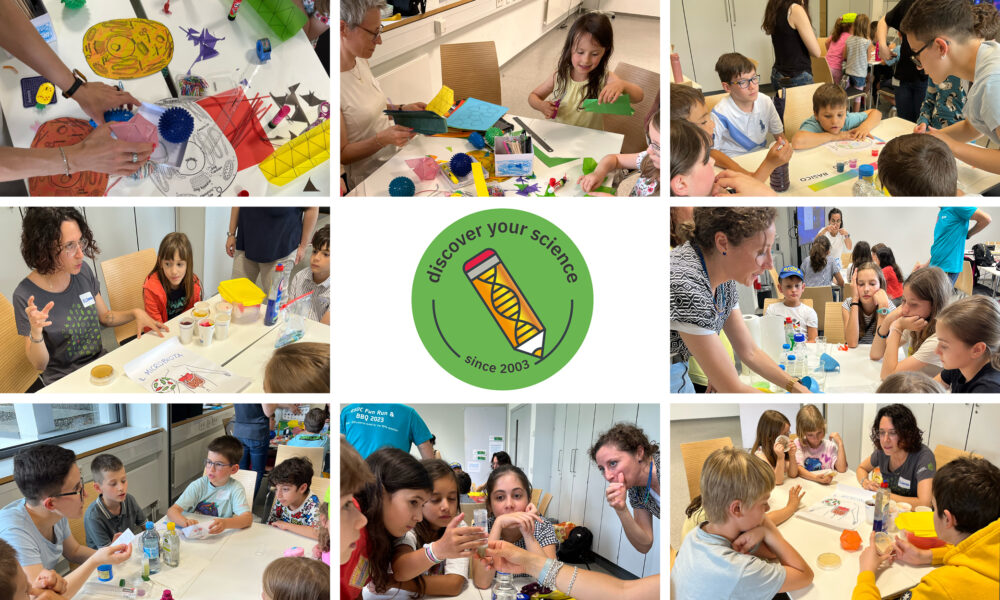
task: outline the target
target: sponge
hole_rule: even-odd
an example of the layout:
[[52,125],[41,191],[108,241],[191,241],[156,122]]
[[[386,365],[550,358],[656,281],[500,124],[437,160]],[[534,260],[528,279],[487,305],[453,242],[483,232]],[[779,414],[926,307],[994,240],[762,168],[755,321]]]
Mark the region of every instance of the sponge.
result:
[[399,176],[392,180],[389,185],[389,195],[395,197],[402,197],[413,196],[415,192],[415,184],[410,178],[403,176]]
[[458,177],[466,177],[471,171],[472,157],[465,153],[456,153],[451,158],[449,164],[451,171]]
[[173,107],[166,110],[160,118],[159,123],[159,134],[167,141],[173,143],[182,143],[188,140],[193,131],[194,125],[194,120],[191,114],[185,109],[181,107]]

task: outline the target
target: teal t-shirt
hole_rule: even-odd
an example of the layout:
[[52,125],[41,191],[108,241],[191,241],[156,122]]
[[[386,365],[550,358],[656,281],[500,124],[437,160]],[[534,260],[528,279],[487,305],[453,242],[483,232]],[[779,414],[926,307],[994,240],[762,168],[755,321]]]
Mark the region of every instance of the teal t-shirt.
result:
[[[867,113],[861,112],[848,112],[845,119],[845,123],[843,127],[845,131],[853,129],[857,127],[867,119]],[[811,116],[800,125],[800,130],[818,133],[823,133],[824,131],[815,116]]]
[[947,273],[962,273],[965,245],[969,229],[969,221],[977,209],[973,207],[942,207],[939,211],[934,231],[934,239],[931,250],[930,266],[937,266]]
[[217,487],[212,485],[205,475],[188,485],[188,486],[175,503],[185,511],[194,512],[214,517],[227,518],[240,515],[250,510],[245,491],[241,483],[231,477],[224,485]]
[[363,459],[383,446],[391,446],[409,453],[411,444],[417,446],[430,440],[432,436],[424,421],[413,408],[400,404],[366,404],[350,404],[341,410],[340,427],[347,440],[359,453]]

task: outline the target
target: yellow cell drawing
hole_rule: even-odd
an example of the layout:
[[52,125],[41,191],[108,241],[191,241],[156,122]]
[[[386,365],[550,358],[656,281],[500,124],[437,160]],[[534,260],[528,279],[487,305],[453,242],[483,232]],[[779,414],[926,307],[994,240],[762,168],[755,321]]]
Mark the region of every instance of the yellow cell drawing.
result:
[[174,45],[172,35],[165,25],[156,21],[135,18],[110,20],[99,23],[88,29],[83,38],[83,53],[88,64],[99,76],[111,79],[131,79],[140,78],[158,72],[168,65],[172,57]]

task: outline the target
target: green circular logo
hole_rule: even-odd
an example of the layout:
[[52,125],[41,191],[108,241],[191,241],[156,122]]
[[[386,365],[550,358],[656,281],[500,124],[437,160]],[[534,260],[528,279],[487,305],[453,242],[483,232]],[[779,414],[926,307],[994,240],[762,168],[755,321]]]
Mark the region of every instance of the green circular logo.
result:
[[434,239],[418,264],[413,284],[412,307],[417,332],[429,353],[444,369],[462,381],[483,388],[501,390],[524,388],[549,378],[571,360],[585,338],[593,311],[593,285],[584,258],[568,236],[552,223],[532,213],[511,209],[492,209],[471,214],[451,224]]

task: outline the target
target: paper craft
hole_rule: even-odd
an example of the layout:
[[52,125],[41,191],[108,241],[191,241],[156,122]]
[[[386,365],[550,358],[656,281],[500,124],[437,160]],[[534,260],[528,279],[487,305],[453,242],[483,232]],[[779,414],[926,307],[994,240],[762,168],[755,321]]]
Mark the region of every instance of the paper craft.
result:
[[221,93],[199,99],[197,103],[209,115],[225,136],[236,153],[238,164],[236,170],[240,171],[258,164],[274,152],[274,148],[260,121],[261,116],[268,109],[264,104],[264,97],[256,96],[251,99],[247,99],[241,86]]
[[398,125],[411,128],[418,133],[427,135],[446,132],[448,128],[448,124],[445,118],[434,112],[428,110],[422,111],[405,111],[401,110],[397,111],[383,110],[384,114],[388,115]]
[[309,123],[310,119],[306,114],[299,101],[299,96],[296,94],[297,88],[301,85],[297,83],[287,88],[289,93],[280,97],[270,92],[271,97],[279,108],[288,105],[292,107],[292,111],[286,119],[291,122]]
[[283,41],[293,36],[305,25],[309,18],[292,0],[245,0],[245,3],[252,7],[264,22],[279,39]]
[[868,138],[861,140],[838,140],[826,143],[824,146],[836,154],[854,154],[859,151],[867,149],[875,145],[874,140]]
[[597,162],[594,158],[588,157],[584,157],[582,164],[582,173],[585,175],[592,173],[596,168]]
[[541,151],[537,145],[534,148],[534,153],[536,157],[543,162],[546,166],[550,168],[566,163],[578,160],[578,158],[556,157],[552,157],[548,156]]
[[135,114],[128,122],[114,122],[109,124],[114,137],[124,141],[157,144],[159,136],[156,126],[140,114]]
[[329,159],[330,151],[330,120],[326,120],[320,126],[313,129],[278,148],[272,155],[260,163],[259,167],[264,175],[272,184],[281,186],[296,178]]
[[420,179],[425,181],[434,179],[438,172],[438,166],[435,160],[429,157],[406,159],[406,164],[415,172]]
[[157,73],[169,64],[173,54],[174,45],[172,36],[166,26],[161,23],[145,19],[119,19],[101,22],[88,29],[83,38],[83,53],[88,64],[98,76],[112,79],[134,79]]
[[132,540],[136,537],[130,529],[126,528],[121,534],[114,542],[114,545],[125,544],[131,544]]
[[628,93],[623,93],[613,102],[600,104],[598,99],[587,99],[582,102],[581,106],[584,111],[596,113],[621,115],[630,116],[635,112],[631,105],[631,99]]
[[[161,168],[152,173],[151,178],[158,190],[165,196],[221,196],[235,180],[238,164],[236,152],[216,123],[195,98],[167,98],[156,103],[162,108],[180,106],[186,109],[194,119],[194,130],[187,142],[177,168]],[[152,158],[156,162],[171,162],[160,158],[160,152],[171,145],[162,142],[156,149]],[[143,116],[148,115],[144,107],[140,111]]]
[[226,38],[217,38],[208,32],[204,27],[200,33],[194,28],[187,28],[179,27],[180,30],[185,32],[188,41],[192,41],[195,46],[199,48],[199,52],[191,66],[186,73],[190,75],[192,69],[197,62],[209,59],[219,55],[219,51],[215,49],[217,43]]
[[232,373],[181,345],[178,337],[170,337],[159,345],[127,363],[124,368],[128,377],[150,392],[160,393],[238,393],[250,384],[250,379]]
[[797,511],[796,516],[839,529],[855,529],[862,524],[865,518],[865,502],[873,498],[875,493],[858,487],[839,484],[833,494],[804,510]]
[[426,110],[433,112],[443,117],[447,117],[450,110],[454,103],[454,93],[452,89],[446,86],[442,87],[435,97],[426,106]]
[[[109,178],[107,174],[88,171],[81,171],[76,173],[34,177],[29,178],[28,187],[29,194],[33,196],[51,196],[70,197],[103,196],[107,187]],[[36,148],[54,148],[74,145],[93,133],[94,129],[84,120],[72,118],[60,118],[45,122],[38,129],[29,147]]]
[[[44,83],[49,83],[48,80],[41,76],[34,76],[32,77],[26,77],[21,79],[22,104],[24,108],[33,108],[36,104],[36,96],[39,89]],[[49,104],[56,104],[58,100],[58,94],[54,94]]]
[[508,112],[508,108],[479,100],[474,98],[469,98],[447,118],[447,126],[459,129],[485,131]]

